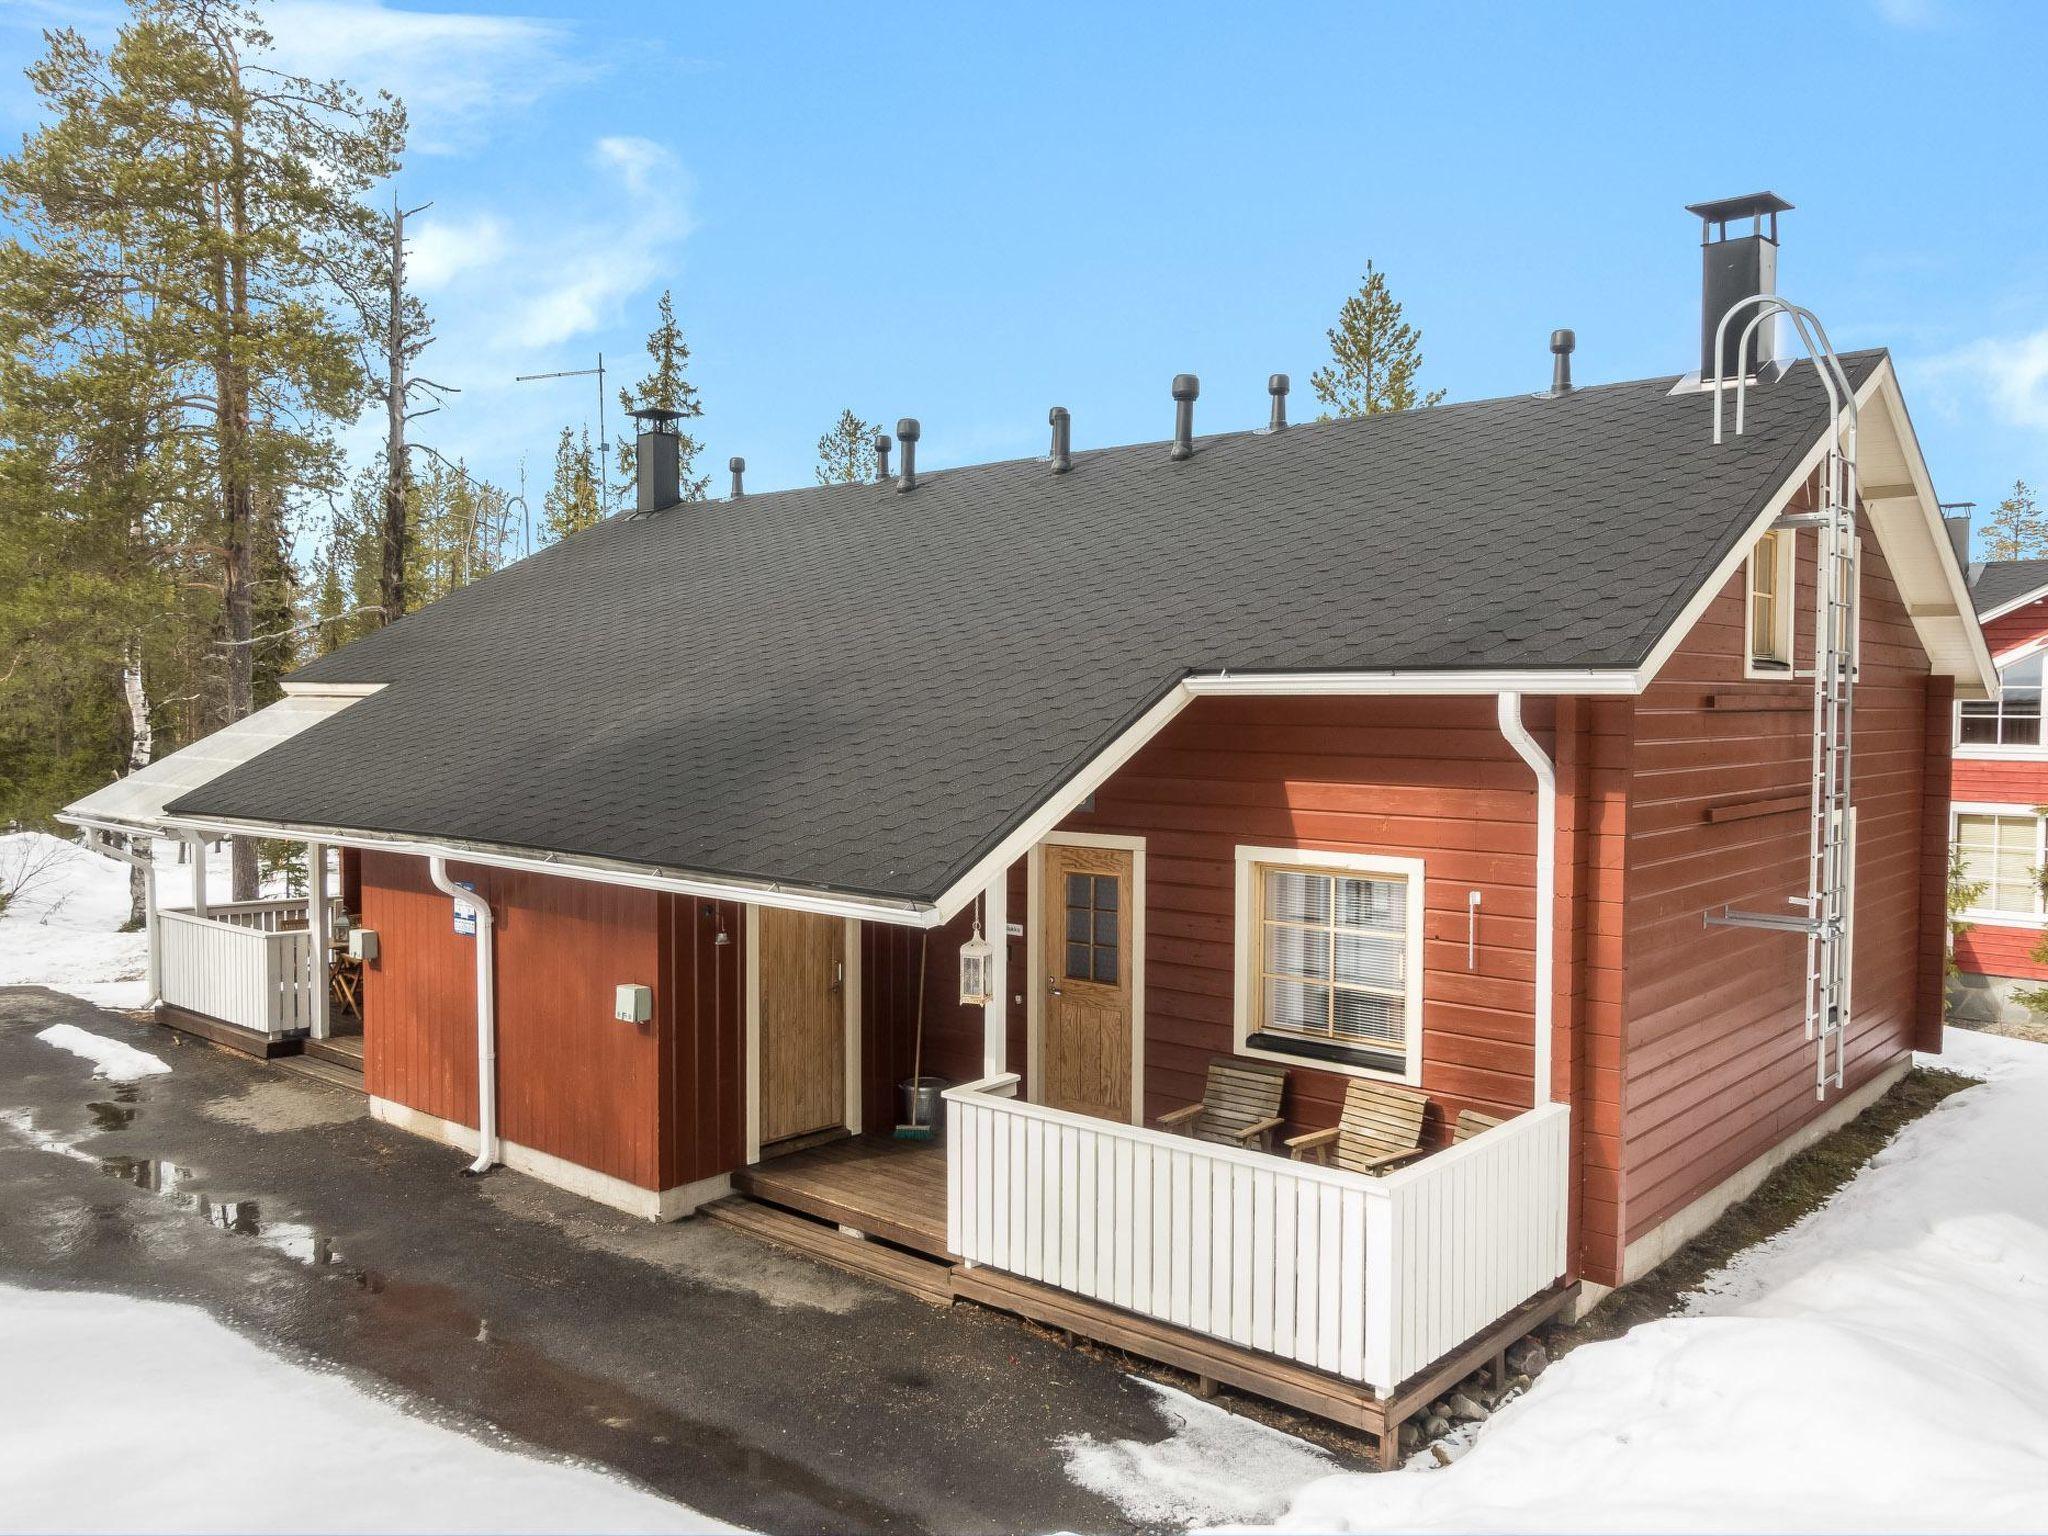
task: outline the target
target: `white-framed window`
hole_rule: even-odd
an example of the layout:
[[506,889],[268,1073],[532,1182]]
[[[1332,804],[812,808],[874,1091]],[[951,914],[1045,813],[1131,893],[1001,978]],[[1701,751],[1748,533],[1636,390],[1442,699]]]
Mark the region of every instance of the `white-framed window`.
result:
[[2020,926],[2040,926],[2044,919],[2044,902],[2039,873],[2048,861],[2048,823],[2034,808],[1969,804],[1956,806],[1952,813],[1952,842],[1959,852],[1964,879],[1982,887],[1964,916],[1971,921]]
[[1788,675],[1792,670],[1794,655],[1796,536],[1792,529],[1774,529],[1761,535],[1748,561],[1747,646],[1747,670],[1750,676]]
[[1309,850],[1240,846],[1237,851],[1235,1048],[1243,1054],[1413,1082],[1420,1076],[1423,895],[1422,860]]
[[1964,748],[2009,748],[2038,750],[2043,747],[2042,722],[2044,658],[2048,658],[2048,650],[2037,649],[1999,666],[2000,697],[1994,700],[1967,700],[1958,705],[1957,746]]

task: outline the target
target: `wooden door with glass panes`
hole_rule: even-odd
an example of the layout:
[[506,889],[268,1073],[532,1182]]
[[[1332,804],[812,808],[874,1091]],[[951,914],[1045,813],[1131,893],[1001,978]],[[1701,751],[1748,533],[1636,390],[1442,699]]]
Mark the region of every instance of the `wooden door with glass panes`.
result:
[[1039,1102],[1051,1107],[1123,1122],[1130,1121],[1133,1106],[1132,1059],[1135,985],[1132,962],[1134,923],[1134,853],[1126,849],[1047,844],[1044,848],[1040,908],[1044,965]]

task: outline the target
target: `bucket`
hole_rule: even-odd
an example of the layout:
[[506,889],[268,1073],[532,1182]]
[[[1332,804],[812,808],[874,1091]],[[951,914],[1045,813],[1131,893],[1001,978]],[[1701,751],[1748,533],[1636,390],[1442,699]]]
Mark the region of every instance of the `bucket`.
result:
[[930,1076],[921,1076],[902,1080],[899,1084],[901,1124],[928,1126],[936,1133],[943,1128],[944,1102],[940,1094],[951,1085],[946,1079]]

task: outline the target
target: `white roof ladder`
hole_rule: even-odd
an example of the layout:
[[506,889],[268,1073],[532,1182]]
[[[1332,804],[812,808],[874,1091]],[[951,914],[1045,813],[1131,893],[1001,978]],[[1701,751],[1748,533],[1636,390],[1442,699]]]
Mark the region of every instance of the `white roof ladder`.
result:
[[1816,1098],[1845,1085],[1845,1031],[1851,1004],[1852,765],[1859,598],[1860,542],[1856,519],[1858,405],[1850,381],[1819,320],[1811,311],[1768,293],[1741,299],[1723,315],[1716,330],[1713,442],[1723,442],[1722,345],[1729,322],[1743,309],[1756,307],[1740,334],[1737,355],[1735,434],[1744,434],[1750,343],[1764,321],[1777,314],[1789,316],[1826,390],[1830,406],[1829,437],[1818,508],[1780,518],[1775,526],[1792,530],[1813,528],[1818,540],[1814,639],[1812,765],[1807,892],[1790,903],[1805,908],[1806,916],[1748,912],[1726,907],[1706,915],[1708,925],[1751,927],[1803,933],[1807,941],[1805,1036],[1814,1043]]

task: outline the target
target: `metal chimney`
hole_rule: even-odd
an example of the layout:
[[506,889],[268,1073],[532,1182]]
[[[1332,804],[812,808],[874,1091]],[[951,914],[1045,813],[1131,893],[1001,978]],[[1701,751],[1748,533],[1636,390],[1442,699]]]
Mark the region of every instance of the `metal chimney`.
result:
[[875,475],[877,483],[886,482],[890,477],[889,459],[893,444],[891,437],[887,434],[878,432],[873,439],[873,448],[876,468]]
[[729,459],[729,469],[731,473],[731,487],[730,494],[733,499],[738,499],[744,495],[743,477],[746,466],[746,460],[740,456],[734,456]]
[[1053,474],[1065,474],[1071,469],[1070,413],[1065,407],[1055,406],[1050,409],[1048,419],[1051,429],[1051,443],[1049,456]]
[[[1746,304],[1726,326],[1719,365],[1714,355],[1716,333],[1724,316],[1741,301],[1762,294],[1774,294],[1778,242],[1777,215],[1794,207],[1770,191],[1686,206],[1702,223],[1702,294],[1700,368],[1702,381],[1737,377],[1740,336],[1759,306]],[[1750,352],[1751,371],[1759,376],[1775,358],[1776,316],[1758,326]],[[1750,221],[1746,233],[1739,225],[1744,219]]]
[[1268,432],[1274,434],[1287,428],[1286,400],[1291,387],[1289,376],[1283,373],[1276,373],[1269,376],[1268,391],[1271,399]]
[[1199,394],[1199,381],[1197,376],[1192,374],[1175,375],[1172,385],[1172,398],[1176,401],[1174,439],[1169,458],[1175,461],[1186,461],[1194,452],[1192,437],[1193,405]]
[[1551,332],[1550,349],[1553,356],[1553,375],[1550,392],[1553,397],[1562,396],[1571,392],[1573,387],[1571,373],[1571,356],[1575,349],[1575,332],[1565,327]]
[[659,408],[645,408],[628,413],[641,424],[635,446],[636,484],[636,514],[659,512],[679,504],[682,500],[679,461],[679,437],[675,423],[681,419],[681,413]]
[[916,482],[915,448],[921,434],[920,422],[913,418],[901,418],[897,424],[896,435],[901,447],[901,467],[897,482],[897,491],[906,493],[914,490]]

